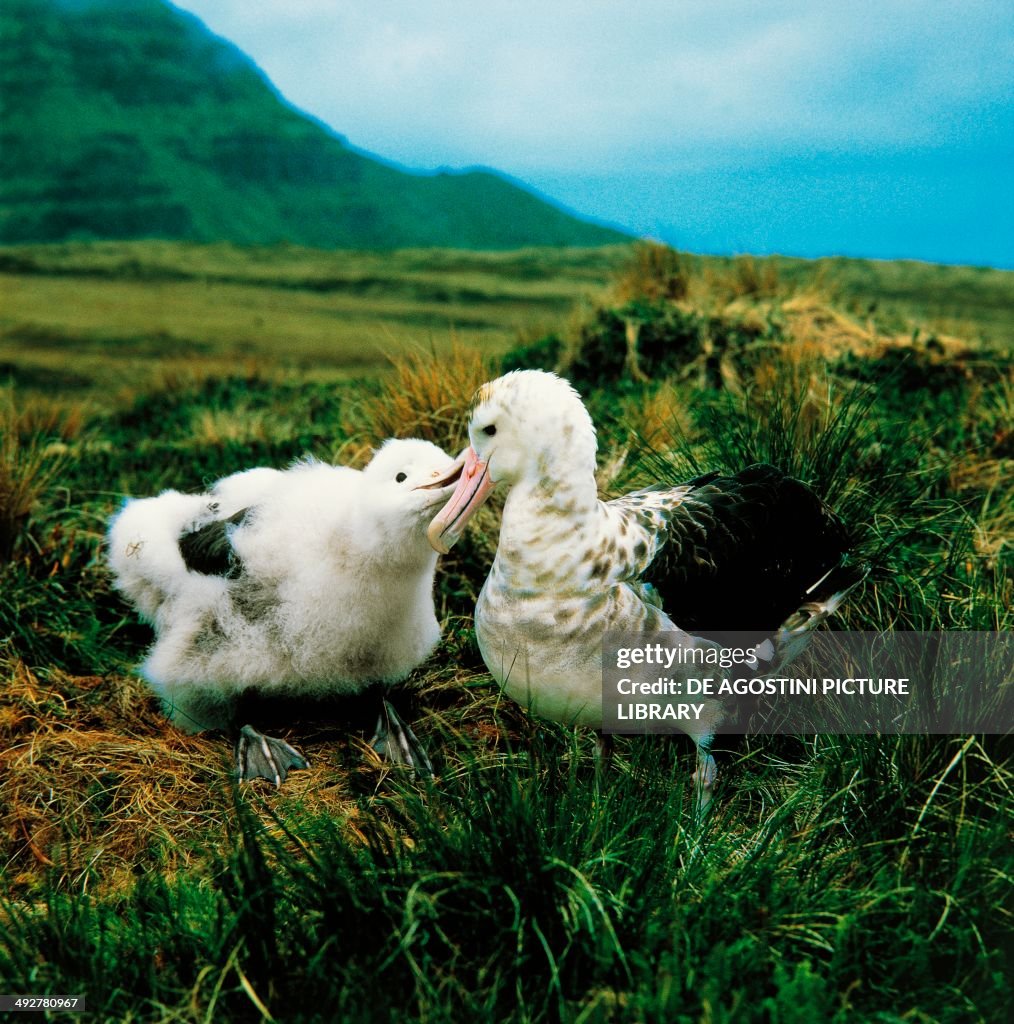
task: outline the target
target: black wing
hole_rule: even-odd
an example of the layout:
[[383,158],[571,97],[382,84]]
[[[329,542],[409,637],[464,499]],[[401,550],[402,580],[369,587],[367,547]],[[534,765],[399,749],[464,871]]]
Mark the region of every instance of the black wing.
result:
[[180,537],[178,543],[180,553],[188,570],[207,575],[217,575],[232,579],[238,578],[242,571],[242,563],[229,540],[229,527],[242,523],[250,509],[243,509],[227,518],[213,521]]
[[665,521],[665,543],[640,578],[656,587],[667,615],[681,628],[720,639],[721,632],[739,631],[768,636],[802,605],[814,598],[813,586],[840,566],[851,544],[843,524],[808,486],[769,465],[757,464],[731,476],[711,476],[695,481],[693,490],[672,507],[659,509]]

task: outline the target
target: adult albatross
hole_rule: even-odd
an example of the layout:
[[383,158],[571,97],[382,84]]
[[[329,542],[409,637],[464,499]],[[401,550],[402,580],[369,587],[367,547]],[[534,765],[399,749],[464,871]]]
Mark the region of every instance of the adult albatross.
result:
[[[164,702],[174,724],[190,732],[222,727],[236,734],[237,769],[240,779],[267,778],[280,785],[290,769],[308,766],[302,754],[283,740],[263,735],[246,720],[251,696],[325,697],[358,693],[373,685],[400,681],[431,653],[440,636],[432,595],[437,556],[427,541],[427,526],[452,487],[428,486],[447,472],[453,460],[437,446],[421,440],[386,441],[363,471],[311,461],[300,462],[285,471],[259,467],[221,479],[207,494],[184,494],[172,489],[154,497],[128,500],[112,521],[108,535],[108,558],[116,586],[153,627],[157,637],[140,671]],[[430,772],[428,757],[388,701],[382,700],[377,732],[371,742],[380,754]]]
[[[747,631],[772,641],[761,646],[768,663],[782,662],[797,651],[806,633],[833,612],[863,574],[843,564],[850,542],[840,522],[807,486],[767,465],[755,465],[728,477],[713,473],[679,486],[659,484],[607,502],[599,501],[595,478],[597,441],[592,421],[577,392],[564,379],[541,370],[514,371],[478,389],[467,426],[471,443],[454,494],[429,527],[429,539],[436,550],[446,552],[460,536],[469,518],[499,483],[508,487],[496,556],[477,603],[474,619],[478,644],[489,671],[508,694],[540,716],[573,725],[602,727],[602,642],[606,631],[676,631],[681,646],[714,646],[722,631]],[[698,721],[685,727],[698,746],[697,794],[701,807],[709,803],[716,769],[709,746],[726,710],[712,699]]]

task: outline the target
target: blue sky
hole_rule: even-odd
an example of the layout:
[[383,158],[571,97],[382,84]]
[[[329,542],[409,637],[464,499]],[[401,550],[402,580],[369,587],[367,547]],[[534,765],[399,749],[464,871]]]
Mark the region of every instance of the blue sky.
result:
[[450,0],[258,0],[183,0],[178,4],[250,55],[291,103],[326,123],[358,147],[409,168],[488,166],[507,173],[578,212],[693,251],[849,255],[1014,266],[1014,5],[1008,0],[626,0],[487,0],[479,4]]

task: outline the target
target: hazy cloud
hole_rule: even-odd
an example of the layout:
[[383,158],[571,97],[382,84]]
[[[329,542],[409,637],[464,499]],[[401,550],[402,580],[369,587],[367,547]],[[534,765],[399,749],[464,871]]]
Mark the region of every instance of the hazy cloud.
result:
[[369,5],[308,0],[250,3],[238,0],[186,0],[182,5],[249,53],[288,98],[364,147],[411,165],[503,163],[517,173],[534,168],[621,167],[631,160],[693,153],[703,146],[862,147],[924,143],[1011,94],[1014,8],[1007,2],[915,2],[911,0],[770,3],[716,2],[486,2],[378,0]]

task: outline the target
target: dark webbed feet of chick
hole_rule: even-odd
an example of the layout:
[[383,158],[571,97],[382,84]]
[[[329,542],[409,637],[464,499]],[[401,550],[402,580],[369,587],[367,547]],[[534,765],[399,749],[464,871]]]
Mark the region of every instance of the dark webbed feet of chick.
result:
[[434,773],[432,764],[424,748],[409,726],[402,720],[392,705],[386,700],[382,700],[381,707],[374,735],[369,742],[381,758],[396,764],[405,764],[414,769],[418,774],[431,777]]
[[302,753],[281,739],[266,736],[249,725],[244,725],[241,729],[235,745],[235,758],[238,778],[242,781],[250,781],[256,778],[265,778],[279,786],[286,778],[290,770],[309,768],[309,762]]

